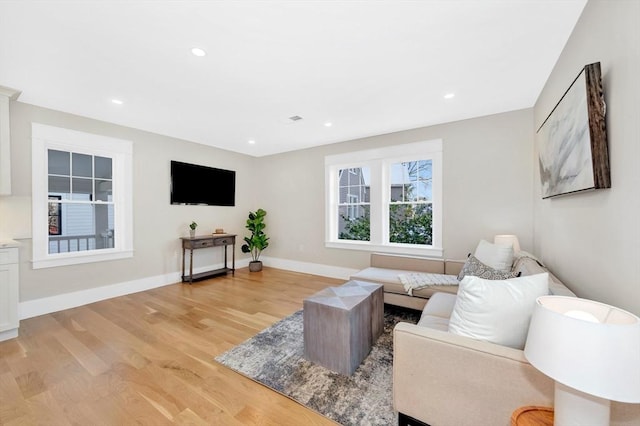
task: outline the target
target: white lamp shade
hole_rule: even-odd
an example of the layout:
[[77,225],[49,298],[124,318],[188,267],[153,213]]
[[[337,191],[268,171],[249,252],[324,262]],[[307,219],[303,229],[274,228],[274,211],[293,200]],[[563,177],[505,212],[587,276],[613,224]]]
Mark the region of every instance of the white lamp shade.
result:
[[579,391],[605,399],[630,403],[640,403],[640,319],[631,313],[602,303],[573,297],[555,296],[543,296],[538,298],[531,321],[524,352],[527,359],[533,366],[556,381]]
[[494,244],[505,245],[509,245],[513,247],[514,253],[516,253],[520,251],[519,241],[516,235],[502,234],[504,235],[494,235]]

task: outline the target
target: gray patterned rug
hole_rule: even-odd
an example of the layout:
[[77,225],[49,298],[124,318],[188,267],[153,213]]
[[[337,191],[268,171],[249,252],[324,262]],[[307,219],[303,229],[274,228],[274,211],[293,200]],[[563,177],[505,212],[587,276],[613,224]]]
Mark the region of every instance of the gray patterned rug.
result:
[[376,343],[367,357],[350,378],[305,360],[303,356],[303,316],[301,310],[271,326],[238,346],[215,358],[220,363],[274,390],[343,425],[397,425],[397,416],[392,407],[392,329],[398,321],[417,323],[420,312],[385,305],[385,321],[383,333]]

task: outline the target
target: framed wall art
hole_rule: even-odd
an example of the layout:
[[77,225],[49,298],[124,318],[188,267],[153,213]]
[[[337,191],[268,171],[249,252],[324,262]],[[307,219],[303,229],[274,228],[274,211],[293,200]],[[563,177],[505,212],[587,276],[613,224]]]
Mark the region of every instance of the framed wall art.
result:
[[581,71],[538,130],[538,141],[539,165],[542,190],[542,198],[546,198],[593,189],[611,188],[608,149],[605,120],[605,108],[601,79],[600,62],[585,66]]

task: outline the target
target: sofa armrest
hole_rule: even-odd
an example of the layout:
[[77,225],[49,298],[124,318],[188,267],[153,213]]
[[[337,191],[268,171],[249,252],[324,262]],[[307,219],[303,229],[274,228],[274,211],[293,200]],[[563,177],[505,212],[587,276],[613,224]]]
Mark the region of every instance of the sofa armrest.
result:
[[393,401],[395,410],[434,426],[459,425],[509,425],[512,412],[518,407],[526,405],[553,406],[553,381],[530,365],[524,357],[523,351],[475,340],[441,331],[406,323],[398,323],[394,330]]

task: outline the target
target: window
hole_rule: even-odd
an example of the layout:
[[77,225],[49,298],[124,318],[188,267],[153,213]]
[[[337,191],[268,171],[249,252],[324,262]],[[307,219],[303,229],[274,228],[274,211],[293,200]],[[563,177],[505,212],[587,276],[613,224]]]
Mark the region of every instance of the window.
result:
[[436,140],[356,152],[326,157],[326,247],[332,247],[438,256],[442,256],[442,214],[442,140]]
[[114,247],[113,216],[114,205],[112,193],[113,172],[112,167],[112,158],[48,149],[48,190],[49,208],[48,223],[49,227],[48,254],[76,251],[105,249]]
[[33,268],[40,268],[123,258],[132,256],[131,142],[112,138],[32,123],[33,143]]
[[390,173],[389,190],[390,198],[388,206],[389,224],[389,242],[396,243],[432,245],[432,159],[394,163],[390,166]]
[[370,237],[368,222],[370,217],[369,196],[369,186],[365,179],[365,175],[370,175],[368,168],[350,168],[348,169],[339,170],[338,174],[339,186],[339,193],[338,216],[339,226],[338,239],[352,239],[369,241]]

